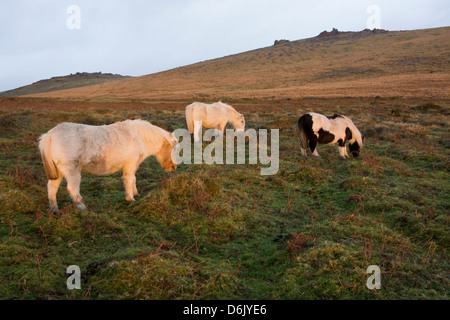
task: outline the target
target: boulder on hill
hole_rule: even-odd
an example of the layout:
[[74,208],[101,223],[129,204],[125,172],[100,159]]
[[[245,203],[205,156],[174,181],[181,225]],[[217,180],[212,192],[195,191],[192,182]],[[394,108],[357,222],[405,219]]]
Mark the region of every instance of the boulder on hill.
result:
[[276,40],[274,41],[274,45],[277,45],[290,42],[291,41],[284,39],[280,39],[282,40]]
[[334,36],[344,34],[356,36],[365,36],[377,34],[387,33],[389,31],[382,29],[376,29],[376,28],[372,30],[368,29],[367,28],[361,31],[355,32],[343,32],[333,27],[332,31],[329,32],[325,30],[318,35],[319,38]]

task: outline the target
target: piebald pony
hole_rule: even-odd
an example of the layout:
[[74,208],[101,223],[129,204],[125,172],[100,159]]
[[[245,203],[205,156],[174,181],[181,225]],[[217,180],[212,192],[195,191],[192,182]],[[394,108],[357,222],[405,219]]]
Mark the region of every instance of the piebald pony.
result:
[[358,129],[350,119],[344,116],[336,114],[328,117],[323,115],[311,112],[301,116],[298,121],[298,127],[300,135],[301,148],[301,152],[303,156],[307,157],[307,148],[309,147],[314,157],[319,157],[316,147],[317,143],[322,144],[329,144],[338,143],[339,147],[339,155],[343,158],[349,157],[348,156],[346,148],[346,143],[348,140],[350,151],[354,157],[358,156],[363,145],[363,137]]

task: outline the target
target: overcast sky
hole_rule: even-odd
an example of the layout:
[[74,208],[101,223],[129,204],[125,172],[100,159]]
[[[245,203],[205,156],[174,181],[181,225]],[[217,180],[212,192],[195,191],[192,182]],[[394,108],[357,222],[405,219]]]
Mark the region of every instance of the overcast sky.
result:
[[[450,26],[450,1],[446,0],[368,0],[324,1],[264,0],[106,0],[0,0],[0,91],[11,89],[43,79],[78,72],[100,72],[136,76],[153,73],[180,66],[272,45],[275,39],[297,40],[315,36],[324,30],[330,30],[335,27],[343,31],[358,31],[367,27],[367,23],[376,23],[374,11],[367,12],[368,7],[375,5],[379,8],[379,27],[390,30],[406,30]],[[74,5],[79,9],[79,16],[76,11],[67,9]]]

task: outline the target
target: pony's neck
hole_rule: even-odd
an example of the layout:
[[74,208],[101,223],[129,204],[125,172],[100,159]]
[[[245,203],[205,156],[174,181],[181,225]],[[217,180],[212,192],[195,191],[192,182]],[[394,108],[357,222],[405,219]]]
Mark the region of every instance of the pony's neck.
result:
[[350,143],[358,142],[358,143],[362,148],[362,136],[361,134],[354,124],[350,127],[350,129],[352,133],[352,138],[350,139],[349,140]]
[[238,123],[240,114],[232,107],[226,104],[220,102],[220,105],[226,108],[228,112],[229,120],[233,125],[234,127],[235,125],[237,121]]
[[228,109],[229,111],[230,118],[234,119],[232,120],[237,120],[239,118],[239,114],[235,109],[231,108]]
[[159,153],[164,144],[165,140],[167,139],[166,132],[162,129],[153,125],[145,121],[137,123],[137,129],[144,143],[146,151],[146,156],[155,155],[153,154]]

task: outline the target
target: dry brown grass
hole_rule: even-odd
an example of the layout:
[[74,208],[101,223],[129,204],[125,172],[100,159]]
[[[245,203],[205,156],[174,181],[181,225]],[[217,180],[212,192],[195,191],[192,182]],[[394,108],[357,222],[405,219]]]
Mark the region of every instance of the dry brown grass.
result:
[[313,97],[393,97],[397,96],[408,97],[418,96],[432,98],[449,98],[448,84],[450,80],[449,66],[450,58],[450,27],[443,28],[396,32],[361,37],[344,34],[324,39],[316,38],[300,40],[190,65],[155,74],[98,85],[81,88],[33,95],[37,97],[107,99],[153,99],[176,100],[183,99],[206,100],[222,98],[229,99],[273,99]]

